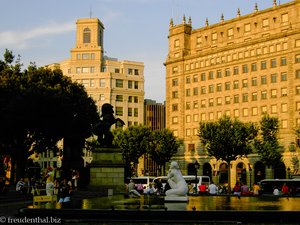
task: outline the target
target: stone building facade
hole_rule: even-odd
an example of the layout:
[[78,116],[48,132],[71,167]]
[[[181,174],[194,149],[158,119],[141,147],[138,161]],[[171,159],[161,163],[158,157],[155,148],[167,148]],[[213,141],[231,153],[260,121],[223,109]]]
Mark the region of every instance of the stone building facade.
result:
[[143,124],[144,120],[144,62],[139,62],[126,60],[120,61],[115,58],[111,58],[104,55],[104,26],[98,18],[87,18],[85,19],[78,19],[76,23],[76,40],[75,47],[70,50],[71,57],[57,64],[49,65],[53,67],[56,65],[62,70],[64,75],[71,77],[73,81],[80,83],[85,87],[87,92],[95,101],[101,115],[101,106],[105,103],[109,103],[114,107],[115,115],[124,121],[126,126]]
[[[273,176],[282,178],[295,169],[290,158],[298,158],[298,146],[294,130],[300,123],[300,0],[296,0],[279,6],[275,0],[269,9],[258,10],[258,6],[254,5],[254,11],[247,15],[241,15],[239,9],[235,18],[226,21],[222,15],[219,23],[210,26],[207,19],[204,27],[193,29],[191,18],[187,19],[183,17],[182,23],[175,25],[171,19],[169,30],[169,51],[165,62],[166,70],[166,125],[175,135],[184,140],[184,146],[175,159],[179,161],[184,173],[191,173],[195,159],[200,163],[200,168],[198,173],[210,175],[217,183],[223,182],[229,169],[231,170],[231,186],[239,179],[249,184],[264,178]],[[264,166],[259,160],[258,155],[252,154],[246,159],[238,159],[229,166],[222,162],[217,162],[206,155],[200,143],[198,135],[199,121],[214,121],[224,115],[235,117],[244,122],[259,122],[264,114],[279,118],[280,124],[279,143],[284,146],[283,153],[283,165],[274,175],[270,168]]]

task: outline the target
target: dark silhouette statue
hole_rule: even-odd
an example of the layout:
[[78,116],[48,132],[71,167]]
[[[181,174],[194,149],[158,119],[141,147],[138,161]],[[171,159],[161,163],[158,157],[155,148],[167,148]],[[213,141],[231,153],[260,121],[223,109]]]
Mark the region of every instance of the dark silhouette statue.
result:
[[101,147],[112,147],[113,135],[110,129],[113,124],[117,123],[118,126],[123,126],[125,125],[124,121],[119,118],[115,118],[114,116],[114,112],[112,104],[106,103],[104,105],[103,103],[101,110],[101,114],[99,123],[95,126],[94,133],[94,134],[98,136],[98,141]]

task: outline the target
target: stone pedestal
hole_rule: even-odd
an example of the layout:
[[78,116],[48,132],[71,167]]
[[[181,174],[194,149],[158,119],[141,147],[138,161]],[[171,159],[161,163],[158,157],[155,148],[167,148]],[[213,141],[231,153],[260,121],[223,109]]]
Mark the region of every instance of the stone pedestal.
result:
[[122,154],[120,148],[101,148],[93,150],[93,160],[90,166],[90,180],[89,189],[96,189],[105,193],[108,193],[108,191],[115,193],[124,193],[125,189],[124,178],[124,164]]

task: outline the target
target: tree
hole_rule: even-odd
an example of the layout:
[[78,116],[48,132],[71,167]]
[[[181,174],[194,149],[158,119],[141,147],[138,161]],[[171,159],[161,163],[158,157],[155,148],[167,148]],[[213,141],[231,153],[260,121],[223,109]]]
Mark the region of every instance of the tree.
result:
[[[99,120],[99,116],[94,101],[87,94],[83,86],[72,82],[70,78],[63,76],[62,70],[52,70],[44,68],[36,68],[35,64],[31,63],[27,70],[21,71],[21,66],[19,58],[15,65],[14,58],[11,51],[6,50],[4,57],[4,61],[0,61],[0,146],[1,154],[7,154],[11,155],[13,163],[17,165],[18,172],[18,176],[23,176],[25,164],[27,158],[31,150],[42,152],[50,149],[55,151],[57,142],[63,138],[68,143],[75,143],[68,140],[75,140],[84,143],[84,139],[91,135],[92,128]],[[81,157],[80,146],[73,146],[64,152],[64,164],[70,168],[70,160],[77,160]],[[73,165],[81,165],[77,163],[73,161]]]
[[147,153],[150,145],[149,144],[151,140],[151,130],[147,127],[139,125],[140,126],[131,126],[124,130],[120,128],[113,131],[114,137],[113,144],[117,146],[121,149],[122,153],[125,163],[125,177],[130,177],[132,176],[131,169],[131,163],[136,164],[138,163],[138,159],[144,154]]
[[166,162],[170,161],[173,155],[177,153],[178,149],[182,144],[182,140],[178,140],[173,134],[170,130],[166,129],[162,130],[155,130],[152,135],[152,139],[151,144],[149,151],[149,155],[150,154],[152,159],[159,165],[163,167],[163,172],[165,175],[165,166]]
[[[236,119],[232,120],[229,116],[222,116],[218,121],[214,122],[200,122],[199,136],[201,142],[207,150],[209,156],[215,157],[218,160],[224,160],[230,168],[230,163],[231,161],[235,160],[240,157],[246,156],[251,153],[251,149],[250,145],[256,136],[257,134],[257,129],[253,123],[243,123]],[[229,190],[230,188],[230,169],[228,171],[228,178]]]
[[270,115],[266,115],[261,119],[260,124],[260,134],[256,140],[255,141],[254,146],[261,159],[261,160],[264,164],[269,166],[273,166],[273,168],[281,162],[282,155],[281,154],[281,147],[278,142],[279,124],[278,118],[272,117],[268,116]]

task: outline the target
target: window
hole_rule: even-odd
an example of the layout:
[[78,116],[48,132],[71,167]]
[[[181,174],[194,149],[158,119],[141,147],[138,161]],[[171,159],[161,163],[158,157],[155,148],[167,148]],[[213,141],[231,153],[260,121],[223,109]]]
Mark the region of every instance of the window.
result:
[[233,71],[233,75],[238,75],[239,73],[239,68],[238,67],[234,67]]
[[210,107],[214,106],[214,102],[213,98],[210,98],[209,101],[209,105]]
[[105,79],[100,79],[100,87],[105,87]]
[[191,115],[186,115],[186,123],[190,123],[191,121]]
[[172,98],[178,98],[178,91],[173,91],[172,94]]
[[139,101],[138,100],[138,96],[134,96],[134,103],[138,103]]
[[190,110],[191,108],[191,103],[190,102],[186,102],[186,110]]
[[90,43],[91,39],[91,30],[89,28],[85,28],[83,31],[83,43]]
[[90,67],[90,73],[94,73],[95,69],[94,67]]
[[225,90],[230,90],[230,82],[226,82],[225,85]]
[[178,111],[178,104],[173,104],[172,107],[172,111]]
[[296,95],[300,95],[300,86],[296,86]]
[[288,22],[289,21],[288,14],[289,13],[285,13],[281,15],[281,22],[284,23]]
[[300,63],[300,54],[298,55],[296,55],[295,58],[295,63]]
[[252,63],[251,66],[251,71],[257,71],[257,64],[256,63]]
[[94,60],[95,58],[95,53],[91,53],[91,59]]
[[281,96],[283,97],[287,96],[287,88],[281,88]]
[[89,67],[82,67],[82,73],[89,73]]
[[249,111],[248,108],[244,108],[243,111],[243,116],[246,117],[249,115]]
[[217,72],[217,78],[222,78],[222,73],[219,69]]
[[258,108],[257,107],[253,107],[252,110],[252,115],[255,116],[258,114]]
[[230,70],[231,69],[227,68],[225,70],[225,74],[226,78],[228,76],[230,76]]
[[190,89],[186,89],[186,96],[191,96],[191,92]]
[[283,130],[284,129],[288,128],[288,120],[282,120],[281,122]]
[[207,87],[203,86],[201,88],[201,94],[206,94],[206,88]]
[[134,117],[138,117],[138,108],[134,108]]
[[266,114],[267,112],[267,106],[262,106],[261,108],[261,112],[262,114]]
[[178,86],[178,79],[173,79],[172,82],[172,86]]
[[248,87],[248,79],[246,79],[242,80],[243,89],[244,88]]
[[104,94],[100,94],[99,99],[100,101],[104,101],[105,99],[105,95]]
[[174,47],[179,47],[180,46],[180,42],[179,39],[176,39],[174,42]]
[[138,84],[139,82],[138,81],[134,81],[134,89],[138,89]]
[[214,78],[214,74],[213,71],[210,71],[209,74],[209,79],[213,79]]
[[193,94],[194,96],[198,95],[198,87],[194,87],[196,88],[193,88]]
[[201,121],[205,121],[206,119],[206,115],[207,114],[203,113],[201,115]]
[[280,62],[281,66],[286,66],[287,65],[287,61],[286,57],[281,57],[281,58]]
[[249,24],[245,24],[244,27],[245,32],[250,32],[251,31],[251,27],[250,22]]
[[271,74],[271,83],[276,83],[277,81],[277,74]]
[[277,62],[276,59],[271,59],[271,68],[275,68],[277,66]]
[[132,116],[133,115],[132,112],[132,108],[128,108],[128,116]]
[[214,91],[214,85],[209,85],[209,93],[213,93]]
[[87,53],[83,53],[82,56],[83,61],[84,60],[88,60],[89,58],[89,54]]
[[225,96],[225,104],[230,104],[231,100],[230,102],[231,99],[230,96]]
[[242,67],[243,74],[244,73],[248,73],[248,65],[246,64],[245,63]]
[[252,85],[253,86],[257,86],[257,78],[255,77],[253,77],[251,81]]
[[94,87],[95,85],[95,81],[96,80],[92,79],[90,81],[90,87]]
[[281,81],[287,81],[287,73],[286,72],[282,72],[281,75]]
[[116,79],[116,87],[121,88],[123,88],[123,80],[119,79]]
[[276,98],[277,96],[277,89],[272,89],[271,92],[271,98]]
[[89,87],[89,80],[87,79],[83,79],[82,82],[83,86],[85,87]]
[[218,84],[217,85],[217,92],[221,92],[222,90],[222,84],[220,83]]
[[267,91],[262,91],[261,94],[261,99],[264,100],[262,99],[267,99]]
[[128,88],[131,89],[133,88],[133,81],[129,80],[128,83]]
[[233,85],[234,85],[233,89],[238,89],[239,87],[239,81],[237,80],[235,81],[234,81]]
[[191,83],[191,79],[190,76],[187,76],[186,79],[186,84],[187,84]]
[[239,117],[239,110],[237,109],[234,110],[234,115],[235,117]]
[[206,80],[206,76],[205,73],[201,73],[201,81],[205,81]]
[[267,19],[263,19],[262,24],[263,27],[268,27],[269,25],[269,20]]
[[213,112],[210,112],[209,115],[209,120],[213,120],[214,119],[214,115]]
[[233,30],[233,28],[231,28],[227,30],[227,35],[228,37],[232,37],[234,33]]
[[172,70],[173,75],[174,74],[178,73],[178,67],[173,67]]
[[223,98],[219,97],[217,99],[217,105],[222,105],[222,99]]
[[116,115],[119,116],[123,116],[123,107],[116,107]]
[[281,112],[285,113],[286,112],[288,111],[288,107],[287,103],[282,103],[281,106]]
[[198,75],[194,75],[193,78],[193,82],[196,82],[194,83],[198,82]]
[[239,95],[234,95],[234,103],[239,103]]
[[194,101],[193,103],[193,107],[194,109],[198,109],[199,108],[198,101]]
[[271,105],[271,113],[277,113],[277,105]]
[[80,67],[76,67],[76,72],[78,75],[81,71],[81,68]]
[[116,101],[119,102],[123,102],[123,95],[116,95]]
[[296,102],[296,111],[300,111],[300,102]]
[[139,75],[139,70],[138,69],[134,69],[134,75]]
[[267,79],[265,75],[263,76],[261,76],[261,84],[264,85],[262,84],[267,84]]
[[193,116],[193,120],[194,122],[198,122],[199,119],[199,115],[198,114],[194,114]]
[[243,102],[248,102],[248,95],[249,94],[245,93],[243,95]]
[[252,95],[252,101],[257,101],[257,92],[253,92]]
[[261,61],[261,70],[266,69],[267,68],[267,64],[266,61]]
[[201,108],[205,108],[206,106],[206,100],[201,100]]
[[76,57],[77,60],[80,60],[80,54],[77,54]]
[[300,78],[300,70],[296,70],[295,74],[295,78],[298,79]]
[[129,68],[127,70],[128,75],[132,75],[133,73],[133,69]]

